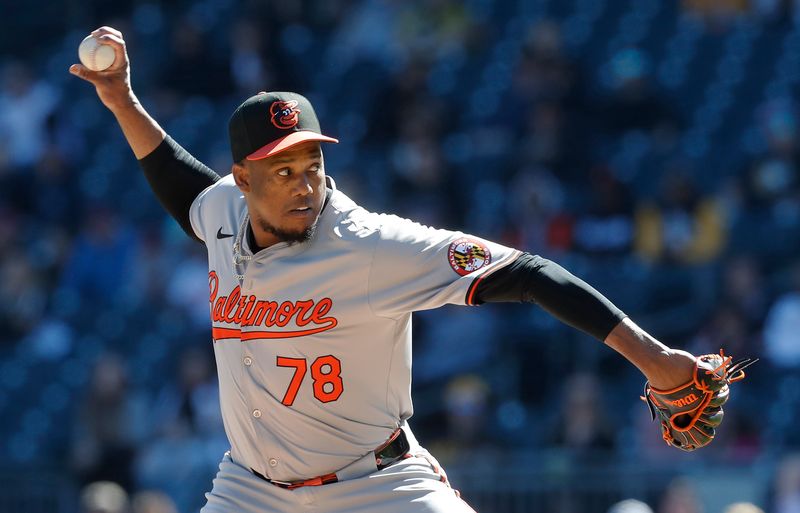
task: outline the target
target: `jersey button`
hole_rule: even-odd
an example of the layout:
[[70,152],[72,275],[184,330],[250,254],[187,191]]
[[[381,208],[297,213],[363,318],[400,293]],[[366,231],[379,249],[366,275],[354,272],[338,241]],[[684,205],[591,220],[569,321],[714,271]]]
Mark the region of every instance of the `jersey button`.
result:
[[245,356],[243,360],[244,365],[249,366],[251,366],[253,362],[252,358],[248,356]]
[[256,409],[252,412],[253,417],[258,418],[260,418],[262,414],[260,410]]
[[277,459],[273,458],[269,458],[268,462],[271,467],[276,467],[278,463]]

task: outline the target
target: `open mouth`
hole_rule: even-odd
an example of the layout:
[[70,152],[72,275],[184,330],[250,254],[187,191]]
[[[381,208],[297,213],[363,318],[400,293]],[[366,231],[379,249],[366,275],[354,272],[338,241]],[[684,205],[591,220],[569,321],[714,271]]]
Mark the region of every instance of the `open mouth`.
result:
[[300,207],[292,209],[289,212],[290,215],[297,216],[306,216],[311,214],[312,212],[312,208],[307,206],[303,206],[305,207]]

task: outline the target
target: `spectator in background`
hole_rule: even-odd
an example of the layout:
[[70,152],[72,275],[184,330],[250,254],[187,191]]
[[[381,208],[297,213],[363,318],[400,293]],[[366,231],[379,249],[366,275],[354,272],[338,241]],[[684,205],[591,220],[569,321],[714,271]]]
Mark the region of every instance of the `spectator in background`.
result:
[[201,436],[205,435],[218,436],[222,429],[222,422],[216,381],[208,350],[192,348],[183,351],[178,357],[177,382],[167,383],[157,396],[151,415],[155,422],[156,434],[164,436]]
[[[392,142],[389,154],[393,195],[395,203],[406,215],[415,216],[424,224],[452,224],[461,220],[458,203],[458,190],[453,190],[454,183],[448,179],[451,171],[442,153],[442,146],[439,142],[446,128],[447,115],[444,102],[429,95],[417,95],[418,97],[403,105],[399,117],[399,132],[396,139]],[[442,213],[452,213],[457,219],[441,219]]]
[[634,236],[633,198],[627,185],[620,181],[609,168],[597,167],[591,170],[589,179],[588,202],[589,210],[575,219],[573,231],[573,246],[575,250],[594,257],[621,257],[629,254],[633,246]]
[[713,32],[721,32],[725,31],[732,26],[733,22],[747,13],[748,9],[748,0],[683,0],[682,5],[684,12],[691,16],[697,17],[703,21],[708,29]]
[[41,156],[34,166],[33,171],[33,176],[28,178],[31,184],[23,189],[14,192],[22,196],[27,196],[26,205],[28,211],[35,215],[37,219],[59,225],[63,228],[73,230],[77,228],[77,221],[74,217],[74,213],[78,210],[77,200],[80,196],[77,187],[76,177],[69,165],[61,149],[55,144],[47,144],[43,149]]
[[800,367],[800,344],[797,340],[797,335],[800,331],[800,264],[795,264],[792,268],[790,275],[791,289],[779,296],[769,309],[764,325],[764,351],[771,364],[777,369],[792,370]]
[[266,90],[273,90],[272,70],[267,58],[273,52],[265,51],[266,42],[262,35],[258,24],[252,20],[244,18],[236,21],[230,33],[231,43],[231,54],[229,59],[231,68],[230,72],[237,91],[236,95],[250,95],[253,91]]
[[571,171],[565,166],[566,158],[570,151],[568,147],[570,142],[565,135],[567,120],[560,104],[552,101],[543,101],[537,103],[531,110],[528,117],[528,125],[520,142],[518,153],[520,162],[524,162],[543,166],[554,171],[563,179],[565,174]]
[[405,106],[400,118],[400,126],[399,137],[392,150],[393,171],[398,182],[396,189],[412,196],[428,193],[434,193],[442,197],[446,167],[441,154],[441,147],[438,141],[442,132],[443,108],[441,102],[430,98],[422,98]]
[[760,334],[769,301],[768,293],[764,278],[764,274],[759,260],[750,255],[740,254],[735,255],[721,263],[723,267],[722,274],[721,295],[718,303],[727,304],[738,311],[746,325],[748,335],[752,338],[760,338]]
[[565,54],[560,26],[554,21],[546,19],[538,22],[529,28],[523,45],[522,54],[512,84],[512,102],[517,102],[519,107],[529,111],[535,101],[553,101],[561,103],[567,100],[575,100],[576,85],[575,78],[577,71],[573,63]]
[[[215,39],[208,37],[207,33],[187,14],[178,21],[172,31],[171,57],[168,59],[169,65],[165,67],[162,83],[166,88],[179,95],[184,96],[198,95],[210,98],[219,98],[233,91],[233,82],[231,76],[231,70],[227,65],[227,59],[218,48],[211,46]],[[213,76],[213,80],[208,79]]]
[[780,267],[795,259],[800,247],[800,153],[798,149],[798,121],[795,103],[782,97],[770,101],[758,109],[756,118],[757,130],[753,132],[753,146],[758,151],[740,174],[741,205],[732,230],[732,247],[739,252],[747,251]]
[[[47,121],[54,111],[60,98],[60,92],[45,81],[38,78],[26,63],[9,59],[0,70],[0,165],[0,177],[3,181],[0,190],[10,192],[4,179],[10,174],[27,172],[37,163],[50,139],[47,130]],[[11,190],[25,190],[20,187]]]
[[487,429],[492,413],[490,407],[490,387],[484,379],[476,374],[464,374],[455,376],[446,383],[442,397],[444,405],[443,420],[446,430],[439,429],[440,436],[429,445],[437,451],[437,458],[443,465],[467,461],[474,457],[476,452],[486,447],[491,440]]
[[485,440],[486,417],[491,414],[487,410],[490,391],[489,387],[483,379],[476,375],[464,375],[453,378],[446,386],[444,396],[444,403],[447,415],[448,438],[452,438],[456,443],[465,449],[481,443]]
[[779,23],[782,19],[792,18],[791,13],[797,4],[797,0],[749,0],[750,11],[760,20],[770,23]]
[[750,208],[756,212],[769,215],[773,223],[785,224],[794,221],[798,215],[798,189],[799,183],[796,155],[779,155],[771,153],[755,161],[747,171],[745,178],[745,200]]
[[17,340],[22,338],[38,325],[44,313],[46,304],[46,290],[42,281],[42,277],[31,264],[31,260],[21,251],[15,249],[7,252],[0,261],[0,323],[2,323],[4,333],[0,339]]
[[796,453],[791,453],[784,456],[780,462],[774,477],[774,494],[771,500],[772,507],[771,510],[775,513],[796,513],[800,512],[800,456]]
[[677,115],[662,99],[655,89],[652,79],[650,58],[639,48],[626,48],[617,52],[612,58],[605,71],[605,80],[609,94],[600,105],[599,117],[604,123],[603,130],[612,135],[620,135],[630,131],[641,131],[654,136],[662,137],[677,133],[680,127],[680,121]]
[[[15,260],[22,257],[18,249],[23,233],[21,226],[25,219],[17,209],[5,203],[0,198],[0,276],[3,276],[3,280],[0,284],[0,320],[8,329],[0,335],[0,344],[4,345],[19,341],[31,328],[26,323],[32,319],[19,318],[16,312],[17,295],[22,291],[21,287],[27,284],[26,279],[37,281],[44,278],[43,276],[21,276],[17,267],[21,264]],[[23,260],[22,266],[28,267]]]
[[683,477],[677,477],[670,482],[661,498],[657,509],[657,513],[703,513],[704,509],[700,500],[696,489],[693,482]]
[[565,234],[559,231],[559,217],[562,213],[566,194],[565,189],[560,180],[546,168],[538,167],[524,167],[513,177],[507,190],[507,204],[508,216],[513,219],[526,219],[528,222],[510,225],[508,234],[502,238],[508,241],[510,246],[525,248],[548,248],[539,250],[544,254],[550,254],[568,249],[571,243],[571,234],[568,226]]
[[165,493],[155,491],[142,491],[136,493],[132,499],[132,513],[179,513],[174,503]]
[[585,169],[588,165],[588,152],[572,151],[575,147],[586,146],[589,140],[584,116],[586,109],[583,94],[578,85],[579,80],[577,68],[565,54],[560,26],[552,20],[543,20],[532,26],[528,31],[522,51],[512,78],[509,94],[504,97],[502,110],[524,113],[511,119],[519,136],[518,144],[512,150],[520,166],[541,165],[546,167],[564,181],[579,181],[585,179]]
[[552,424],[551,433],[548,440],[552,445],[565,449],[582,458],[602,461],[615,447],[614,431],[605,413],[610,405],[605,403],[601,385],[594,374],[586,373],[578,373],[568,377],[565,381],[562,400],[558,404],[558,410]]
[[445,59],[462,52],[467,48],[471,31],[475,29],[473,20],[466,4],[457,0],[424,0],[416,2],[399,2],[400,9],[395,23],[397,39],[409,54],[432,56],[435,59]]
[[626,499],[611,506],[607,513],[653,513],[653,510],[645,503],[641,501],[633,499]]
[[800,160],[800,151],[798,147],[798,123],[796,105],[790,99],[780,98],[769,101],[759,109],[757,116],[759,131],[765,145],[764,151],[751,162],[745,174],[745,200],[748,208],[769,214],[774,222],[781,224],[796,222],[800,216],[800,170],[797,165]]
[[[396,36],[393,23],[398,19],[398,10],[402,4],[398,2],[372,1],[354,2],[346,8],[342,9],[343,15],[330,38],[327,51],[322,61],[330,66],[329,71],[341,76],[358,64],[363,62],[381,69],[396,69],[397,65],[407,61],[409,56],[405,56]],[[293,2],[279,2],[278,5],[293,5]],[[335,2],[325,2],[330,5]],[[303,89],[298,87],[291,90]]]
[[213,478],[221,454],[230,448],[223,429],[218,388],[208,349],[190,348],[177,355],[177,381],[168,382],[157,395],[149,415],[153,425],[152,437],[141,447],[136,466],[136,483],[145,488],[159,488],[168,494],[180,511],[194,511],[203,506],[203,491],[208,480]]
[[[477,371],[486,366],[486,362],[497,352],[497,345],[493,337],[499,328],[496,317],[490,316],[477,316],[464,309],[448,305],[437,310],[434,314],[430,312],[420,312],[416,317],[420,322],[419,330],[424,336],[420,338],[421,344],[415,342],[414,381],[420,384],[447,380],[460,374]],[[469,344],[470,351],[462,350],[465,343]]]
[[[394,71],[392,78],[378,84],[379,90],[373,93],[376,98],[371,109],[364,113],[368,118],[368,129],[364,140],[369,144],[380,148],[385,147],[395,142],[399,136],[403,120],[409,116],[405,111],[409,105],[416,103],[420,105],[430,104],[435,109],[435,113],[440,114],[442,109],[441,100],[436,100],[426,93],[427,87],[427,78],[431,66],[422,58],[413,58],[403,63],[402,67]],[[430,115],[426,115],[425,120],[430,120]]]
[[172,241],[170,254],[180,255],[180,261],[175,263],[175,270],[166,278],[167,284],[164,294],[169,305],[185,315],[189,322],[194,333],[201,334],[206,338],[208,330],[209,308],[207,297],[208,289],[207,285],[208,267],[203,248],[190,239],[182,237],[178,240]]
[[80,401],[73,429],[71,456],[73,470],[83,483],[101,480],[115,481],[128,490],[133,486],[132,462],[138,446],[148,432],[146,405],[144,399],[129,388],[127,372],[118,356],[106,354],[96,362],[90,384]]
[[137,245],[136,234],[118,215],[109,205],[95,204],[87,209],[80,234],[76,238],[71,254],[63,270],[60,287],[78,305],[83,301],[90,302],[100,300],[113,303],[125,298],[118,297],[125,292],[126,287],[138,287],[136,283],[130,283],[127,278],[131,270]]
[[131,268],[128,273],[128,279],[138,285],[135,290],[131,290],[130,298],[132,305],[156,305],[163,301],[167,294],[170,278],[181,271],[180,262],[183,257],[182,247],[169,248],[164,240],[165,236],[163,232],[168,231],[160,229],[156,226],[139,226],[138,243],[135,250],[135,254],[131,260]]
[[666,174],[662,183],[658,200],[655,204],[643,203],[638,206],[636,214],[636,252],[643,260],[668,264],[693,265],[705,264],[718,258],[725,246],[726,232],[720,209],[713,199],[702,195],[688,173],[678,170],[672,170]]
[[127,493],[119,484],[108,481],[98,481],[88,484],[81,492],[80,501],[81,513],[130,513],[130,501]]
[[727,352],[733,355],[746,354],[754,356],[755,342],[749,335],[747,327],[747,320],[739,310],[729,305],[723,304],[714,308],[711,314],[699,331],[698,335],[691,344],[692,350],[701,351],[697,354],[717,353],[721,347],[725,347]]
[[730,505],[726,507],[723,513],[764,513],[764,511],[753,503],[745,502],[739,502]]
[[758,109],[756,119],[758,128],[765,145],[763,152],[750,166],[750,176],[751,204],[758,205],[764,202],[770,203],[779,198],[781,192],[795,190],[798,185],[798,176],[797,163],[800,158],[797,142],[798,130],[797,107],[791,98],[775,98],[767,102]]

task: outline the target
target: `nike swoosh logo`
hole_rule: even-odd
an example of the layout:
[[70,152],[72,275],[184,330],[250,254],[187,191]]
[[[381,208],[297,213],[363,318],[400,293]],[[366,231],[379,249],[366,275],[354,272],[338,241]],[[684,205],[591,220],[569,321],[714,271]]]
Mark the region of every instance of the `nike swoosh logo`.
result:
[[217,239],[221,239],[228,238],[233,236],[233,234],[226,234],[222,233],[222,229],[221,226],[216,235],[217,237]]

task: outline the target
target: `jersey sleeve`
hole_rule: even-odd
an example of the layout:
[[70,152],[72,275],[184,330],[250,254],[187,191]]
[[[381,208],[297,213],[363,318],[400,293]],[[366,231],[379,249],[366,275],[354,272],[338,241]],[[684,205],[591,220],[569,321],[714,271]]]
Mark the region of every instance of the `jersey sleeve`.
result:
[[228,233],[237,226],[235,217],[231,219],[232,215],[236,213],[233,204],[237,198],[242,200],[242,194],[233,180],[232,175],[227,175],[212,185],[206,188],[194,199],[189,209],[189,220],[191,227],[195,234],[201,241],[206,242],[209,236],[213,237],[216,229],[222,228]]
[[143,173],[155,195],[163,207],[179,224],[188,235],[193,236],[189,214],[191,204],[202,191],[219,180],[220,176],[194,157],[171,138],[168,134],[157,148],[139,161]]
[[474,285],[483,277],[511,263],[520,255],[519,251],[493,242],[462,233],[428,227],[400,217],[383,215],[372,259],[368,280],[368,290],[370,305],[376,316],[393,317],[413,311],[436,308],[445,304],[472,304],[469,297],[474,291]]

